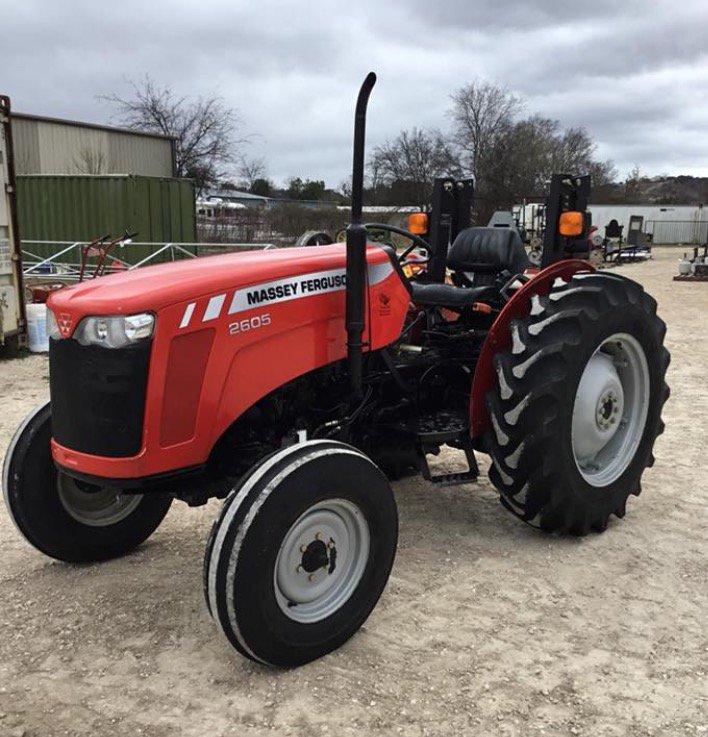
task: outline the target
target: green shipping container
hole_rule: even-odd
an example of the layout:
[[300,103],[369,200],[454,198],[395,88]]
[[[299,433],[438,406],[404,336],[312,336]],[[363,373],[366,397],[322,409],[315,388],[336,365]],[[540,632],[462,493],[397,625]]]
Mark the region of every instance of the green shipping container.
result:
[[[107,233],[117,237],[126,230],[139,232],[134,241],[150,243],[178,242],[189,243],[196,241],[195,191],[192,180],[130,175],[30,175],[17,177],[17,207],[21,240],[72,241],[88,240]],[[130,257],[124,252],[120,257],[134,263],[154,250],[148,247],[130,247]],[[56,247],[33,245],[31,250],[38,255],[46,256],[57,251]]]

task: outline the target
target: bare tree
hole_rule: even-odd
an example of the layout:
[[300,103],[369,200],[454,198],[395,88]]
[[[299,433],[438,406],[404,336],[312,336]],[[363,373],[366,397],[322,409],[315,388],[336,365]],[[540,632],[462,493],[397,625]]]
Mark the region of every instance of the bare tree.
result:
[[370,165],[370,175],[374,192],[381,183],[390,186],[403,184],[414,204],[422,208],[427,208],[430,202],[433,181],[436,176],[455,175],[460,172],[460,165],[447,141],[439,131],[414,128],[410,130],[403,130],[396,138],[381,145],[376,148]]
[[105,174],[110,170],[104,154],[99,148],[92,148],[87,146],[79,150],[73,161],[74,167],[79,174],[94,175]]
[[600,161],[596,159],[597,146],[585,128],[581,127],[573,127],[561,132],[559,123],[555,120],[557,132],[551,165],[552,171],[561,172],[591,174],[593,186],[603,186],[614,179],[616,175],[615,167],[611,161]]
[[449,113],[453,123],[453,138],[463,155],[463,161],[471,175],[477,180],[484,176],[484,168],[504,131],[511,125],[522,109],[522,101],[507,89],[484,81],[476,80],[456,90],[451,96],[453,105]]
[[352,181],[350,176],[339,183],[338,192],[344,197],[351,200],[352,190]]
[[615,176],[612,162],[595,160],[595,144],[587,132],[581,128],[563,129],[559,121],[535,115],[504,126],[487,155],[481,179],[477,183],[477,191],[480,196],[477,205],[479,221],[483,222],[494,209],[507,208],[527,197],[546,195],[550,178],[554,173],[591,174],[594,186],[604,186]]
[[132,94],[124,98],[114,93],[98,97],[113,106],[121,123],[130,128],[174,137],[176,142],[175,162],[177,176],[194,178],[199,191],[216,183],[225,173],[224,168],[236,159],[236,147],[244,141],[238,137],[241,123],[235,110],[227,106],[223,98],[218,95],[194,98],[177,95],[170,86],[160,86],[147,75],[141,83],[131,82]]
[[624,184],[624,201],[630,203],[638,198],[640,187],[640,182],[643,177],[639,164],[635,164],[632,169],[628,174]]
[[495,209],[510,207],[525,197],[543,195],[552,174],[559,172],[591,174],[595,186],[603,186],[613,179],[615,172],[612,163],[595,160],[596,146],[586,130],[580,127],[563,129],[559,121],[538,115],[520,118],[524,101],[506,89],[486,82],[475,81],[452,94],[453,107],[450,112],[453,122],[453,141],[460,151],[460,156],[466,169],[475,177],[477,220],[483,223]]
[[266,160],[262,157],[252,157],[242,156],[239,161],[237,172],[240,179],[241,186],[247,190],[250,191],[256,181],[262,179],[266,179]]

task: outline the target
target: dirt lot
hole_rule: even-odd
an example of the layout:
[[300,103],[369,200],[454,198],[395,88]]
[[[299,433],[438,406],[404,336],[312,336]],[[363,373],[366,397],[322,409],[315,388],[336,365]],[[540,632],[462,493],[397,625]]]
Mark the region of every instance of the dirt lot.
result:
[[[708,469],[708,285],[672,283],[679,252],[658,248],[652,263],[622,267],[622,272],[639,279],[658,300],[673,358],[669,374],[672,396],[665,409],[666,431],[657,444],[657,465],[646,474],[642,497],[631,498],[626,519],[613,521],[606,533],[579,540],[548,538],[524,526],[503,510],[489,481],[438,491],[415,479],[395,485],[401,520],[400,548],[389,587],[365,628],[337,653],[290,673],[264,669],[239,657],[218,634],[204,607],[201,590],[202,551],[218,503],[194,510],[176,502],[162,527],[142,549],[121,560],[83,568],[56,563],[37,553],[20,538],[3,509],[0,513],[0,734],[37,737],[64,735],[158,736],[411,734],[415,735],[708,735],[708,668],[705,480]],[[47,359],[36,356],[0,363],[0,452],[23,416],[47,395]]]

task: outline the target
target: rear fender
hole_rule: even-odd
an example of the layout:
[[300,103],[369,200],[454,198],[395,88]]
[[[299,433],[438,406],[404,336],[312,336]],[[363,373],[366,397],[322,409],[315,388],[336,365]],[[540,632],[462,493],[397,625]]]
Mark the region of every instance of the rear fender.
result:
[[510,325],[513,320],[530,312],[532,295],[547,295],[557,277],[568,281],[576,272],[596,270],[589,262],[578,259],[569,259],[553,263],[534,276],[515,292],[498,315],[485,340],[477,363],[473,379],[470,400],[470,433],[473,438],[480,438],[490,426],[490,420],[485,401],[486,394],[495,386],[496,378],[493,362],[495,354],[508,349],[511,344],[511,336]]

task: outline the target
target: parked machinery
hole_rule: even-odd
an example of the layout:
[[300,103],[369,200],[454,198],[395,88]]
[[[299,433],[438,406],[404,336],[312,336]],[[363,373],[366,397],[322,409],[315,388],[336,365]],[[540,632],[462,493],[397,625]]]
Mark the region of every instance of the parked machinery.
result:
[[603,257],[604,261],[616,264],[648,260],[651,256],[651,243],[649,237],[643,232],[644,218],[639,215],[631,215],[626,243],[623,243],[623,226],[619,226],[616,220],[612,220],[609,225],[605,227],[606,234],[603,244]]
[[694,247],[693,252],[693,258],[689,260],[686,253],[683,254],[683,258],[680,260],[678,268],[679,274],[674,276],[674,281],[708,281],[708,243],[703,246],[703,253],[699,255],[700,247]]
[[[471,182],[443,180],[426,236],[404,231],[411,245],[401,252],[368,242],[362,209],[366,106],[376,78],[372,72],[364,81],[356,104],[351,222],[345,244],[231,254],[150,267],[81,284],[50,295],[50,402],[29,415],[12,439],[3,468],[3,487],[10,512],[23,536],[40,551],[64,561],[96,561],[124,554],[152,535],[176,497],[196,505],[213,496],[226,498],[207,543],[203,587],[209,611],[228,641],[248,659],[287,667],[309,661],[342,645],[364,623],[386,585],[396,552],[398,520],[390,479],[418,471],[435,484],[470,482],[478,476],[476,452],[491,455],[490,476],[506,509],[528,524],[545,531],[579,535],[606,529],[611,516],[624,517],[628,496],[639,494],[641,474],[653,463],[653,443],[662,430],[661,409],[669,393],[664,378],[669,359],[655,302],[636,282],[596,270],[575,253],[587,230],[584,179],[564,176],[557,180],[549,211],[540,272],[531,270],[519,235],[508,229],[468,228]],[[469,462],[465,471],[433,475],[426,460],[445,446],[458,450]],[[410,279],[405,270],[414,248],[430,253],[426,269]],[[450,268],[455,284],[443,282]]]

